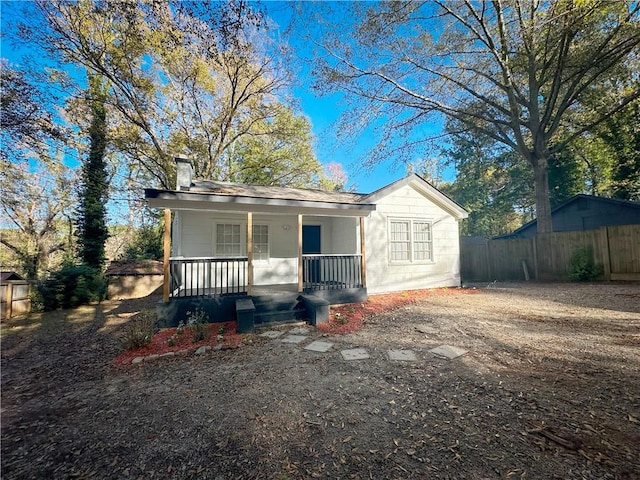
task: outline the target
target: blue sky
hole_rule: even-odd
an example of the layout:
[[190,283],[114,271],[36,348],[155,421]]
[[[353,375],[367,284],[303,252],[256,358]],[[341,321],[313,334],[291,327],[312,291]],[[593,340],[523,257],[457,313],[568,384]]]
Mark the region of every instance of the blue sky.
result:
[[[299,41],[292,48],[297,55],[300,75],[292,92],[299,102],[301,112],[310,119],[316,139],[316,153],[320,162],[326,165],[332,162],[340,162],[349,177],[347,186],[364,193],[371,192],[407,175],[403,165],[394,165],[393,158],[370,169],[361,168],[361,164],[368,151],[374,145],[370,135],[364,134],[352,141],[337,143],[336,121],[345,110],[344,99],[339,93],[317,98],[310,89],[309,64],[303,60],[311,55],[310,47]],[[289,9],[292,4],[278,1],[267,1],[262,3],[267,9],[268,13],[283,30],[287,27],[290,17]],[[13,62],[19,62],[19,52],[14,52],[8,44],[7,37],[3,37],[1,55]],[[16,11],[16,6],[23,2],[16,2],[7,9],[7,1],[0,1],[0,9],[2,9],[2,31],[6,32],[5,24],[9,11]],[[444,172],[444,180],[453,180],[454,172],[450,169]]]
[[[375,143],[371,135],[366,132],[352,142],[337,143],[337,120],[346,109],[344,96],[336,94],[316,98],[310,87],[312,79],[310,75],[308,58],[312,55],[310,47],[300,40],[296,40],[297,35],[294,35],[288,39],[296,55],[299,68],[298,86],[293,91],[300,104],[303,113],[310,118],[317,141],[316,152],[319,160],[325,165],[331,162],[340,162],[349,176],[348,187],[355,187],[357,191],[364,193],[371,192],[405,176],[407,172],[405,166],[396,164],[393,159],[368,169],[362,168],[361,163]],[[284,30],[289,24],[291,3],[287,2],[266,0],[262,2],[271,18]],[[442,173],[443,180],[452,181],[455,176],[454,168],[447,168]],[[441,127],[437,125],[427,125],[430,136],[435,131],[439,132]],[[334,9],[339,12],[341,2],[333,2]],[[308,5],[312,7],[313,3],[300,3],[302,9]],[[305,32],[313,35],[312,28]]]

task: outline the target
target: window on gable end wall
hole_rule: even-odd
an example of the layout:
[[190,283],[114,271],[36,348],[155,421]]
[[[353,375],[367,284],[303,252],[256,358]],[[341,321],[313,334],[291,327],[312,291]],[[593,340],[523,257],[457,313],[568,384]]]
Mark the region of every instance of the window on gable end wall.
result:
[[424,219],[409,219],[393,218],[389,220],[389,257],[391,263],[429,263],[433,261],[432,222]]

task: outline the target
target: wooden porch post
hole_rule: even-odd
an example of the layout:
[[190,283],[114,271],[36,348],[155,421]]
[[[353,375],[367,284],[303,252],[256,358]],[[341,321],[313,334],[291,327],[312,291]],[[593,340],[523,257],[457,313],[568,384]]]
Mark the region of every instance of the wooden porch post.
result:
[[361,261],[361,271],[362,287],[366,288],[367,284],[366,271],[366,259],[365,236],[365,226],[364,217],[360,217],[360,239]]
[[253,258],[252,221],[252,212],[247,212],[247,255],[248,259],[247,274],[247,294],[251,295],[252,291],[253,279]]
[[302,223],[302,214],[298,214],[297,229],[298,236],[297,234],[298,258],[298,267],[297,271],[298,275],[298,292],[302,292],[303,288],[303,270],[302,247],[302,237],[303,239],[302,230],[303,232]]
[[164,209],[164,241],[163,245],[164,249],[163,264],[163,273],[164,277],[163,288],[163,302],[169,302],[170,284],[170,268],[171,238],[171,209]]

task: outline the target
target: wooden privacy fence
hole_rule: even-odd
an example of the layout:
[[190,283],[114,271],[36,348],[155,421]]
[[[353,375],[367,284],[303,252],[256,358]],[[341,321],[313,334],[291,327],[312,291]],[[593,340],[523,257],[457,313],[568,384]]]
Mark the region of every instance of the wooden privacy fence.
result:
[[605,227],[594,230],[541,234],[525,239],[499,239],[489,240],[472,237],[461,237],[461,276],[463,281],[526,280],[532,279],[550,281],[567,280],[570,260],[574,252],[582,247],[592,250],[595,264],[602,267],[605,280],[617,280],[640,281],[640,224]]
[[26,280],[11,280],[9,281],[3,281],[0,287],[1,302],[0,309],[1,312],[0,317],[3,319],[7,319],[17,315],[29,312],[31,307],[30,292],[30,286]]

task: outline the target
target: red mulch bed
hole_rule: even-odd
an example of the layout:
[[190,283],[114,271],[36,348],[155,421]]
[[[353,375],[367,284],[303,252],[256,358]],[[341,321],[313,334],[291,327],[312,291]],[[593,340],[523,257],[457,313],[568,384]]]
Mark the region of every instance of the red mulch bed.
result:
[[[150,343],[140,348],[124,351],[113,361],[113,365],[117,367],[123,367],[130,366],[133,359],[137,357],[144,357],[154,354],[161,354],[169,352],[177,352],[187,350],[191,352],[204,345],[209,345],[214,347],[219,346],[223,348],[238,347],[242,342],[242,335],[236,332],[236,322],[221,322],[207,325],[210,334],[208,339],[194,343],[192,333],[188,328],[184,328],[182,334],[176,334],[176,328],[162,329],[153,336]],[[218,340],[219,330],[222,326],[223,330],[222,339]],[[173,338],[173,345],[170,345],[170,338]]]
[[[329,334],[347,334],[357,332],[364,324],[366,319],[383,312],[399,308],[430,296],[435,296],[465,293],[472,294],[479,292],[474,289],[450,288],[440,288],[424,290],[412,290],[386,294],[372,295],[364,302],[335,306],[330,308],[329,322],[317,325],[319,331]],[[242,335],[236,332],[236,322],[209,323],[210,335],[208,339],[193,344],[191,333],[186,327],[181,335],[175,335],[176,328],[164,329],[155,334],[149,344],[137,349],[123,351],[113,362],[113,365],[120,368],[131,366],[133,358],[170,352],[177,352],[187,350],[191,352],[203,345],[220,346],[224,349],[239,346],[242,342]],[[223,340],[218,341],[218,331],[220,327],[224,328]],[[172,336],[174,345],[169,345],[169,340]]]
[[374,315],[410,304],[430,296],[466,293],[473,294],[479,292],[474,289],[450,288],[440,288],[424,290],[411,290],[386,294],[372,295],[365,302],[335,306],[330,308],[329,322],[317,326],[318,330],[330,334],[347,334],[357,332],[363,325],[366,319]]

